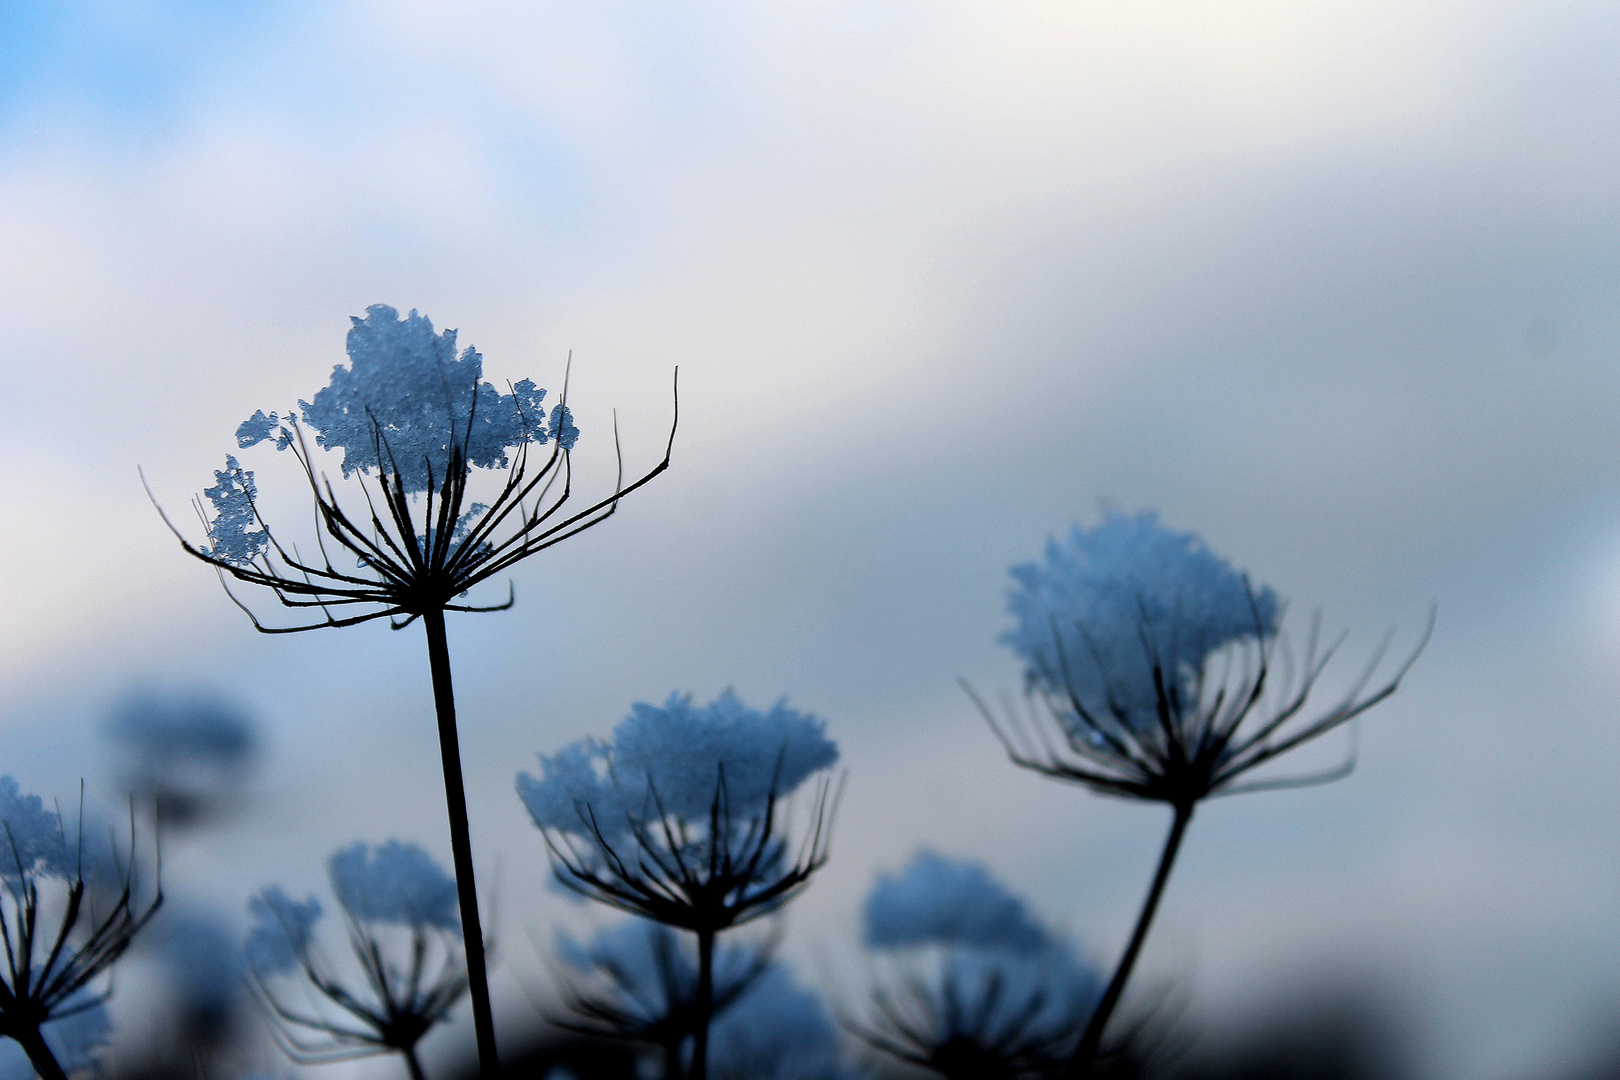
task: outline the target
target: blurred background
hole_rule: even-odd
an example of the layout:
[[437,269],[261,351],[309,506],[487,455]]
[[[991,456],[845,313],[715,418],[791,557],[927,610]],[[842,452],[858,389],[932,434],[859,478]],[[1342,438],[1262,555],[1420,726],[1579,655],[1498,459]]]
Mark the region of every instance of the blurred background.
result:
[[[681,421],[673,467],[603,526],[518,568],[514,610],[450,621],[475,848],[501,942],[493,989],[503,1031],[530,1026],[550,987],[532,942],[602,918],[549,889],[543,846],[512,789],[516,771],[675,689],[791,703],[826,718],[849,773],[831,863],[789,914],[783,955],[829,994],[859,971],[857,908],[876,871],[897,868],[921,845],[983,861],[1100,966],[1112,964],[1146,885],[1167,814],[1047,782],[1009,766],[955,681],[1014,690],[1019,668],[1001,645],[1008,567],[1102,507],[1156,510],[1288,597],[1297,635],[1315,612],[1351,637],[1336,670],[1349,679],[1390,624],[1410,644],[1437,603],[1436,637],[1400,693],[1362,724],[1358,771],[1333,787],[1223,799],[1198,814],[1145,959],[1141,985],[1173,984],[1207,1057],[1278,1045],[1305,1001],[1435,1080],[1600,1076],[1620,1013],[1620,488],[1614,425],[1620,410],[1620,75],[1613,58],[1620,8],[1600,2],[955,2],[431,3],[4,0],[0,5],[0,540],[0,762],[27,790],[118,805],[131,788],[171,801],[163,864],[177,941],[237,940],[248,895],[271,883],[321,892],[327,854],[354,839],[417,841],[449,863],[423,637],[384,626],[261,637],[163,527],[135,470],[179,523],[254,409],[283,410],[325,384],[349,323],[373,302],[418,309],[484,351],[486,377],[560,387],[570,351],[581,490],[610,488],[616,415],[629,470],[656,462],[668,428],[672,369],[680,367]],[[156,792],[149,764],[168,742],[129,717],[154,699],[215,710],[209,753],[186,757],[179,791]],[[264,446],[241,455],[286,531],[309,524],[294,461]],[[472,1028],[465,1014],[424,1046],[430,1073],[466,1057]],[[157,998],[131,991],[112,1003],[121,1037],[140,1043]],[[376,1060],[308,1075],[394,1076],[399,1063]],[[125,988],[168,964],[155,943]],[[240,1068],[286,1071],[270,1050]]]

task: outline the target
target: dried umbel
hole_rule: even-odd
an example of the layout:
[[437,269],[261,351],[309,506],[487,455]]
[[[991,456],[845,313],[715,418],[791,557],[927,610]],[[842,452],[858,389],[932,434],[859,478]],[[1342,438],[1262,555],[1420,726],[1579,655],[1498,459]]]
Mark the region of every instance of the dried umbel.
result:
[[1069,944],[1053,936],[1033,918],[1022,901],[989,875],[982,866],[924,851],[897,875],[880,874],[864,906],[864,943],[882,963],[865,1017],[843,1016],[845,1026],[870,1045],[888,1055],[952,1080],[1026,1080],[1052,1075],[1073,1050],[1076,1034],[1097,1004],[1100,980],[1077,959]]
[[[313,552],[284,539],[260,514],[256,477],[231,455],[197,506],[208,540],[195,544],[176,530],[184,550],[237,582],[265,587],[283,606],[312,617],[291,625],[270,625],[229,591],[256,628],[265,633],[290,633],[387,619],[396,630],[420,619],[426,631],[481,1071],[492,1078],[497,1067],[445,627],[445,612],[485,612],[512,607],[513,592],[500,604],[473,604],[464,599],[476,586],[613,515],[621,499],[668,469],[675,423],[662,460],[632,483],[624,483],[622,464],[612,494],[580,508],[574,503],[569,452],[580,436],[565,400],[544,411],[545,391],[526,378],[502,393],[482,378],[482,356],[471,347],[457,352],[456,331],[435,332],[428,318],[376,304],[347,333],[348,367],[335,366],[328,385],[287,413],[259,411],[239,426],[236,439],[243,450],[268,441],[297,457],[314,503],[317,530]],[[341,470],[355,492],[345,507],[336,487],[315,465],[309,434],[317,447],[342,454]]]
[[1135,931],[1071,1061],[1076,1075],[1090,1067],[1144,941],[1189,822],[1199,802],[1214,796],[1323,783],[1348,775],[1355,761],[1310,775],[1247,779],[1252,770],[1341,727],[1392,695],[1429,640],[1434,616],[1411,652],[1382,681],[1376,678],[1391,639],[1387,636],[1343,694],[1318,713],[1309,711],[1309,698],[1344,638],[1322,649],[1315,620],[1302,657],[1295,658],[1279,631],[1282,606],[1269,586],[1258,588],[1193,534],[1165,529],[1151,513],[1129,519],[1113,513],[1091,531],[1075,526],[1066,544],[1050,540],[1044,562],[1017,565],[1008,604],[1017,625],[1002,638],[1025,661],[1025,701],[1004,700],[999,713],[963,684],[1014,763],[1051,777],[1080,784],[1100,793],[1166,803],[1172,810],[1171,828]]
[[[678,1080],[685,1075],[685,1058],[694,1039],[699,1009],[699,964],[695,949],[672,927],[645,919],[633,918],[599,931],[589,942],[579,942],[565,933],[558,934],[557,961],[552,967],[568,1014],[547,1017],[557,1027],[582,1034],[649,1044],[661,1052],[665,1080]],[[770,967],[778,938],[774,933],[760,943],[719,945],[714,955],[710,1011],[717,1019],[753,988]]]
[[162,905],[161,889],[155,889],[149,900],[138,899],[133,812],[128,852],[122,856],[110,841],[105,847],[83,836],[82,798],[79,826],[71,839],[58,811],[46,808],[38,795],[22,795],[14,778],[0,776],[0,935],[4,939],[5,967],[0,973],[0,1035],[19,1043],[41,1080],[66,1080],[66,1068],[77,1068],[107,1028],[104,1007],[111,983],[99,984]]
[[341,964],[331,959],[320,946],[316,931],[324,909],[315,897],[294,901],[276,886],[264,890],[248,904],[254,922],[246,947],[251,983],[282,1048],[299,1063],[325,1063],[395,1052],[404,1058],[413,1080],[424,1080],[416,1046],[468,992],[468,978],[460,939],[456,885],[419,846],[392,841],[373,847],[361,843],[335,852],[328,865],[330,883],[341,911],[349,947],[360,981],[345,978]]
[[[688,696],[672,695],[662,708],[639,703],[606,745],[584,740],[542,760],[542,777],[519,775],[519,793],[544,836],[557,879],[568,888],[604,904],[696,935],[699,963],[691,1078],[706,1077],[708,1028],[713,1011],[715,937],[720,933],[776,911],[802,891],[828,858],[834,795],[826,772],[837,760],[837,747],[825,737],[822,721],[779,704],[767,711],[748,709],[729,692],[707,706],[695,707]],[[787,797],[811,781],[809,821],[795,840],[784,813]]]

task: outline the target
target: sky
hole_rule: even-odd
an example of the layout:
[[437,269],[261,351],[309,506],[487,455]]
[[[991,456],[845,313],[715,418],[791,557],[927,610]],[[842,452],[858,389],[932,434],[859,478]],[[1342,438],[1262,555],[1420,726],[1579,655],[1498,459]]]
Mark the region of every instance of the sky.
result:
[[[164,528],[143,487],[180,523],[254,409],[283,409],[325,384],[351,317],[375,302],[418,309],[483,351],[487,376],[559,386],[569,361],[582,491],[611,487],[615,416],[631,470],[661,456],[680,370],[674,465],[604,525],[515,569],[516,608],[450,623],[476,854],[499,906],[498,1009],[519,1024],[546,983],[530,941],[596,917],[547,890],[544,852],[512,789],[516,771],[675,689],[790,703],[826,718],[849,775],[831,863],[791,913],[787,951],[807,971],[849,971],[864,889],[923,846],[983,860],[1098,964],[1111,964],[1145,886],[1167,815],[1043,780],[1008,765],[956,682],[1015,689],[1019,668],[1001,645],[1009,567],[1105,509],[1156,510],[1285,595],[1298,634],[1314,613],[1350,638],[1335,670],[1348,679],[1389,626],[1409,646],[1436,605],[1436,635],[1399,694],[1361,724],[1357,772],[1334,787],[1231,798],[1199,812],[1144,962],[1218,1024],[1283,981],[1326,969],[1364,971],[1404,1005],[1428,1077],[1549,1076],[1598,1044],[1620,1006],[1620,471],[1614,466],[1620,336],[1618,9],[1583,2],[1053,2],[335,3],[7,2],[0,9],[0,473],[0,757],[28,790],[113,792],[103,718],[132,689],[211,687],[260,716],[268,752],[239,816],[165,848],[169,891],[235,913],[265,883],[317,890],[326,853],[355,839],[408,838],[448,859],[423,640],[380,626],[263,638]],[[287,462],[265,447],[242,455],[278,514],[307,514]],[[441,1057],[471,1038],[465,1022],[437,1037]]]

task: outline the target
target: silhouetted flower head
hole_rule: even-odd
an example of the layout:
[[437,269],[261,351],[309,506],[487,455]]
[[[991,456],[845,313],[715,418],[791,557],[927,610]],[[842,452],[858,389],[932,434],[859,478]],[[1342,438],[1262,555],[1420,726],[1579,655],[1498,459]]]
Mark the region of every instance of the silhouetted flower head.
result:
[[340,966],[334,965],[317,940],[323,909],[319,899],[293,900],[278,886],[267,887],[248,901],[251,924],[244,949],[254,990],[273,1022],[273,1032],[288,1055],[301,1063],[322,1063],[396,1051],[413,1059],[418,1041],[447,1015],[468,989],[454,883],[420,846],[391,841],[373,847],[360,842],[334,853],[328,863],[329,879],[344,918],[347,940],[361,979],[348,979]]
[[[455,603],[467,591],[525,558],[605,519],[622,497],[667,468],[669,457],[636,481],[584,509],[563,513],[571,494],[568,454],[581,435],[565,402],[546,407],[547,391],[526,378],[502,391],[483,379],[482,356],[471,347],[458,350],[455,330],[438,333],[426,317],[375,304],[347,332],[348,365],[335,365],[328,384],[291,411],[255,411],[235,432],[239,450],[268,442],[297,456],[315,500],[320,537],[312,550],[285,543],[261,516],[255,475],[231,454],[196,507],[208,531],[205,545],[181,539],[184,549],[239,581],[268,587],[285,606],[319,610],[320,620],[303,626],[258,628],[276,633],[344,625],[387,617],[402,625],[430,610],[495,610]],[[306,432],[315,446],[339,454],[342,477],[355,479],[365,505],[343,508],[332,485],[318,473]],[[506,474],[490,482],[492,497],[476,502],[469,493],[472,474],[500,470]],[[551,447],[531,462],[530,451]]]
[[1268,639],[1275,634],[1280,604],[1270,587],[1252,589],[1247,578],[1210,550],[1196,534],[1166,529],[1151,512],[1130,518],[1111,512],[1093,530],[1074,525],[1066,544],[1050,538],[1044,561],[1019,564],[1010,571],[1018,586],[1009,593],[1008,607],[1018,623],[1001,637],[1025,662],[1027,684],[1044,692],[1077,695],[1094,714],[1108,714],[1112,705],[1123,708],[1119,723],[1136,729],[1157,723],[1156,671],[1182,696],[1193,694],[1206,660],[1223,647],[1239,641]]
[[688,695],[672,694],[662,707],[637,703],[606,744],[584,739],[541,761],[542,776],[518,775],[517,791],[548,842],[558,880],[573,890],[631,912],[687,929],[719,929],[773,911],[799,890],[825,859],[828,785],[824,778],[816,787],[804,848],[790,852],[776,804],[837,762],[838,753],[821,720],[780,703],[768,710],[749,709],[729,691],[707,706],[695,707]]
[[864,938],[869,948],[894,962],[898,973],[873,987],[871,1015],[865,1020],[845,1019],[850,1029],[879,1050],[952,1078],[991,1080],[1041,1075],[1058,1065],[1100,996],[1101,982],[1063,940],[1053,937],[1032,917],[1024,903],[993,878],[983,866],[924,851],[897,875],[880,874],[864,908]]
[[1316,625],[1300,662],[1279,645],[1280,603],[1270,587],[1256,587],[1194,534],[1166,529],[1152,513],[1130,518],[1111,513],[1095,529],[1074,528],[1066,544],[1049,540],[1045,562],[1016,565],[1008,604],[1017,624],[1001,638],[1026,662],[1027,716],[1009,700],[998,717],[967,688],[1016,763],[1111,794],[1164,801],[1186,810],[1210,795],[1331,779],[1348,771],[1346,767],[1302,779],[1234,784],[1242,774],[1344,723],[1392,694],[1427,640],[1428,632],[1387,683],[1368,691],[1388,638],[1344,698],[1315,719],[1302,718],[1303,706],[1338,644],[1319,652]]
[[110,1025],[103,1005],[112,986],[97,986],[162,904],[160,889],[144,907],[137,907],[133,830],[127,858],[121,858],[109,842],[85,841],[83,814],[70,835],[56,809],[47,809],[41,797],[23,794],[12,776],[0,776],[0,932],[5,960],[0,965],[0,1035],[18,1041],[38,1072],[54,1076],[56,1067],[78,1068],[88,1064],[88,1052],[101,1043]]
[[[696,1021],[699,975],[697,952],[690,938],[658,922],[634,917],[602,929],[584,943],[565,932],[558,932],[556,954],[562,965],[553,970],[569,1014],[550,1018],[558,1027],[589,1035],[646,1043],[661,1048],[669,1071],[682,1072],[683,1049],[690,1041]],[[717,945],[713,957],[712,1008],[717,1016],[744,994],[770,965],[775,936],[758,943]]]

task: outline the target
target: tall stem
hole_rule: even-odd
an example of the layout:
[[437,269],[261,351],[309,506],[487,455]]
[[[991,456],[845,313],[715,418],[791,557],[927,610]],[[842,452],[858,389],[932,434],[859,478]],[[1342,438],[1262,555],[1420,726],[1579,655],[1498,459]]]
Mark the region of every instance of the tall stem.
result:
[[402,1053],[405,1058],[411,1080],[426,1080],[425,1074],[422,1068],[414,1047],[403,1048]]
[[1190,806],[1174,806],[1174,816],[1153,880],[1129,943],[1108,986],[1098,1004],[1069,1063],[1069,1076],[1083,1077],[1094,1062],[1100,1049],[1104,1030],[1122,995],[1148,933],[1194,808]]
[[426,629],[443,769],[453,857],[480,1071],[483,1080],[493,1080],[499,1074],[482,930],[477,897],[444,617],[442,610],[434,609],[421,616]]
[[23,1048],[34,1070],[42,1080],[67,1080],[67,1076],[42,1036],[38,1027],[29,1030],[13,1032],[12,1036]]
[[706,1080],[709,1031],[713,1009],[713,956],[715,935],[712,930],[698,932],[699,974],[694,1013],[694,1049],[688,1080]]

